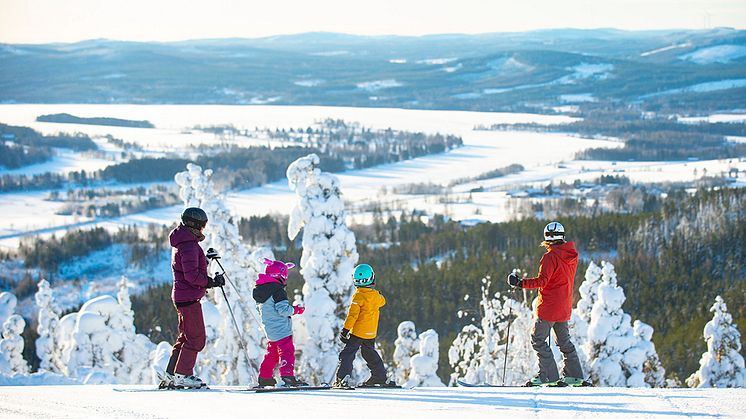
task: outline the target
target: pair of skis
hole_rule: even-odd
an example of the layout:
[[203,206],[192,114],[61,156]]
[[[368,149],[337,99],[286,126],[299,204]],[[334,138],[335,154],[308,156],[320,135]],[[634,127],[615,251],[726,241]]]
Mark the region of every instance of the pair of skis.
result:
[[155,388],[114,388],[114,391],[121,392],[164,392],[168,391],[191,392],[212,391],[233,392],[238,392],[243,393],[248,392],[263,393],[274,392],[297,391],[324,390],[333,389],[329,386],[312,386],[290,387],[259,387],[228,389],[212,389],[206,385],[201,387],[167,386],[159,386]]
[[519,386],[513,385],[507,385],[481,384],[466,383],[466,382],[457,379],[457,385],[462,387],[477,388],[483,388],[518,387],[526,387],[528,388],[535,387],[590,387],[594,386],[590,382],[586,381],[579,385],[559,385],[556,383],[547,383],[539,386],[531,385],[532,386],[526,385]]
[[371,385],[361,385],[356,387],[352,386],[342,387],[336,387],[325,385],[320,386],[309,386],[287,387],[256,387],[240,391],[253,391],[257,393],[279,392],[290,391],[301,391],[324,390],[344,390],[367,389],[371,388],[376,389],[401,389],[403,386],[393,386]]

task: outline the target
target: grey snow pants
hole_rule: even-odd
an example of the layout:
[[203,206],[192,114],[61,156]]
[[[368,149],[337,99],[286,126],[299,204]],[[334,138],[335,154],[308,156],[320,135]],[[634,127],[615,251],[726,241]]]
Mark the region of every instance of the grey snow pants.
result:
[[557,366],[555,362],[553,354],[547,341],[551,331],[553,329],[555,333],[557,345],[562,353],[564,358],[564,362],[563,377],[584,378],[583,373],[576,350],[570,338],[569,331],[568,322],[550,322],[537,318],[534,324],[531,340],[532,345],[537,354],[539,362],[539,375],[542,381],[547,382],[556,381],[560,378]]

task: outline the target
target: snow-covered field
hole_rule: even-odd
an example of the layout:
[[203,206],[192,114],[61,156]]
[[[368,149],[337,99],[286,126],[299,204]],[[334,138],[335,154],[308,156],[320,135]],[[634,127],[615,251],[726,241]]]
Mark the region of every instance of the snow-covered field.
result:
[[[472,153],[465,147],[452,152],[460,155],[449,156],[445,155],[425,157],[409,161],[341,174],[339,178],[348,208],[349,221],[356,223],[369,222],[366,211],[360,211],[366,204],[387,203],[392,207],[446,214],[457,220],[473,220],[498,222],[510,219],[513,215],[507,209],[510,198],[507,192],[521,188],[542,187],[550,181],[571,183],[577,180],[591,182],[602,175],[622,175],[637,183],[694,181],[706,176],[718,176],[732,168],[746,173],[746,162],[735,159],[704,161],[660,162],[618,162],[613,165],[600,161],[571,161],[560,164],[529,163],[496,147],[474,148]],[[7,224],[0,228],[0,248],[16,248],[21,237],[35,236],[44,237],[62,233],[68,229],[101,226],[113,229],[130,225],[146,225],[150,223],[170,225],[179,217],[181,207],[167,207],[112,219],[89,220],[78,217],[52,215],[62,204],[43,200],[47,194],[39,191],[13,195],[18,199],[0,201],[0,214],[4,214]],[[288,215],[295,197],[284,180],[255,188],[227,194],[226,199],[228,206],[234,214],[245,217],[254,215],[279,214]],[[450,180],[477,175],[492,168],[507,166],[512,161],[523,162],[527,168],[524,172],[499,178],[464,183],[453,188],[451,200],[444,200],[438,195],[409,195],[391,193],[391,187],[410,183],[436,183],[447,184]],[[463,163],[470,158],[481,162],[476,167]],[[745,186],[746,178],[735,186]],[[482,192],[469,192],[477,188],[482,188]],[[485,150],[493,154],[480,153]],[[463,200],[470,196],[469,202]]]
[[734,113],[732,114],[714,114],[706,116],[696,117],[684,117],[678,118],[678,122],[689,123],[700,123],[704,122],[713,123],[746,123],[746,114],[740,113]]
[[678,57],[683,60],[687,60],[703,65],[717,63],[727,63],[740,58],[746,55],[746,46],[742,45],[728,44],[724,44],[698,49],[690,53]]
[[[92,135],[103,135],[109,133],[128,142],[134,142],[152,151],[181,150],[185,145],[216,143],[215,135],[188,130],[196,125],[231,125],[239,129],[305,127],[327,118],[358,122],[367,127],[454,134],[463,137],[464,146],[446,153],[339,174],[340,183],[352,222],[366,222],[366,205],[384,202],[396,208],[417,209],[432,213],[445,213],[458,220],[502,221],[513,217],[505,208],[510,198],[506,192],[513,189],[539,186],[550,181],[571,183],[576,179],[590,182],[602,175],[621,175],[629,177],[632,182],[677,182],[698,180],[706,175],[718,175],[733,168],[746,172],[746,162],[735,160],[664,162],[608,162],[574,161],[575,153],[591,147],[619,147],[622,143],[610,140],[586,139],[564,134],[473,130],[475,126],[519,122],[560,123],[573,121],[571,117],[528,114],[332,107],[128,105],[0,105],[0,122],[29,126],[45,133],[80,131]],[[0,248],[15,248],[23,236],[47,237],[73,228],[101,225],[113,228],[125,225],[154,223],[171,224],[180,213],[177,207],[164,208],[118,218],[95,220],[55,215],[64,203],[45,201],[47,192],[4,193],[0,202]],[[231,212],[244,217],[277,213],[287,215],[294,197],[284,180],[256,188],[229,193],[226,199]],[[393,188],[412,183],[430,183],[446,185],[456,180],[472,177],[513,164],[522,164],[527,170],[514,175],[478,182],[467,182],[453,188],[453,193],[464,195],[450,200],[437,195],[406,195],[392,193]],[[83,117],[103,116],[137,120],[150,120],[157,128],[151,129],[44,123],[34,121],[38,115],[63,112]],[[81,158],[55,168],[60,171],[86,169],[107,164],[105,160],[94,162]],[[726,119],[737,121],[744,115],[728,115]],[[724,118],[714,114],[708,120],[714,122]],[[39,168],[30,165],[25,171],[39,172]],[[234,141],[262,142],[242,137]],[[469,193],[476,188],[483,188],[482,192]]]
[[304,392],[255,394],[227,387],[206,391],[176,392],[121,392],[113,389],[148,389],[142,386],[58,386],[0,387],[0,416],[5,417],[199,417],[203,418],[292,416],[306,419],[347,417],[356,418],[479,418],[595,418],[599,417],[642,418],[698,417],[739,418],[746,417],[746,389],[641,389],[619,388],[498,388],[482,389],[460,388],[420,388],[409,390],[358,389],[353,391],[333,390]]
[[682,93],[697,93],[712,92],[736,88],[740,88],[746,86],[746,79],[726,79],[717,81],[700,83],[680,88],[672,89],[641,96],[642,99]]
[[[454,134],[463,136],[465,146],[451,152],[344,174],[339,179],[348,200],[367,195],[383,187],[412,182],[447,181],[454,178],[477,175],[483,172],[514,163],[533,165],[571,158],[575,152],[590,147],[619,145],[608,141],[589,140],[554,134],[515,133],[474,131],[474,126],[514,122],[558,123],[573,121],[570,117],[526,114],[328,107],[230,106],[175,106],[99,105],[0,105],[0,122],[28,126],[48,134],[64,131],[100,135],[109,133],[128,142],[133,142],[152,150],[180,150],[185,144],[194,145],[217,141],[212,134],[194,134],[186,129],[198,125],[232,125],[238,128],[270,127],[305,127],[327,118],[335,118],[358,122],[367,127]],[[43,237],[72,228],[92,225],[91,220],[54,215],[63,204],[45,201],[46,192],[6,193],[0,203],[0,214],[6,221],[0,229],[0,247],[16,248],[20,237],[31,235]],[[259,215],[275,212],[286,213],[286,202],[293,197],[283,181],[263,187],[233,194],[229,197],[231,209],[242,216]],[[137,120],[146,119],[155,124],[156,129],[110,127],[87,125],[42,123],[34,121],[38,115],[63,112],[83,117],[103,116]],[[179,209],[171,208],[109,220],[97,220],[94,224],[114,226],[154,222],[171,223]],[[74,164],[64,165],[64,171],[90,168],[90,163],[81,158],[78,168]],[[547,150],[549,156],[533,152],[538,149]]]

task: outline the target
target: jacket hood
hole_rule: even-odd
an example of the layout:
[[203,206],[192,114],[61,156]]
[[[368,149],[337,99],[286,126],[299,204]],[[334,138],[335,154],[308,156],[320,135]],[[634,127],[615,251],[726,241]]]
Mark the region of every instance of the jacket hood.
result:
[[578,253],[576,250],[574,242],[566,242],[561,244],[555,245],[551,245],[550,252],[554,253],[557,257],[558,255],[562,261],[566,263],[571,263],[578,260]]
[[261,279],[257,281],[257,285],[252,292],[252,296],[257,303],[262,304],[268,300],[273,294],[283,287],[282,285],[273,278],[270,277],[273,282],[264,282],[260,283]]
[[177,247],[179,244],[190,241],[198,242],[199,240],[191,231],[189,228],[182,224],[181,224],[169,234],[169,242],[172,247]]

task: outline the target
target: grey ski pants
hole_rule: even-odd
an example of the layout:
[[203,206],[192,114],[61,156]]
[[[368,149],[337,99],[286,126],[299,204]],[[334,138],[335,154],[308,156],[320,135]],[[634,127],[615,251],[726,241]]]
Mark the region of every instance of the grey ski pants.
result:
[[552,329],[554,330],[557,344],[564,357],[564,362],[563,377],[584,378],[583,373],[576,350],[570,338],[569,331],[568,322],[550,322],[537,318],[534,324],[533,331],[531,337],[532,345],[537,354],[539,361],[539,375],[542,381],[555,381],[559,380],[559,372],[549,345],[547,340]]

